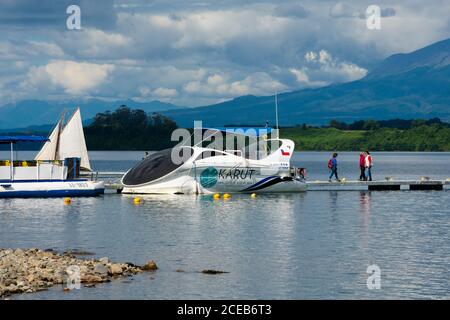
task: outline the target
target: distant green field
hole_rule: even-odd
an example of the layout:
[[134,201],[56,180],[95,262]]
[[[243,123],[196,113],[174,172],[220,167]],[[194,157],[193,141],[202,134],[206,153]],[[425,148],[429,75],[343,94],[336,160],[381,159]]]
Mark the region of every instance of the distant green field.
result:
[[369,149],[375,151],[450,151],[450,128],[438,125],[424,125],[404,130],[389,128],[383,128],[365,131],[363,130],[341,130],[334,128],[299,127],[285,128],[280,128],[280,133],[281,137],[292,139],[296,144],[296,150],[322,150],[357,151]]

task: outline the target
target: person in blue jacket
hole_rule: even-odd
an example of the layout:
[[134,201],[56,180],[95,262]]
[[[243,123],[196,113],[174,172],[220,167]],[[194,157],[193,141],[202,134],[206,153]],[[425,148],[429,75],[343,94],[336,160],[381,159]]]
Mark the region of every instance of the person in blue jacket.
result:
[[337,168],[337,158],[338,154],[336,153],[334,153],[332,158],[330,159],[328,163],[328,167],[330,170],[329,182],[331,182],[331,180],[334,174],[336,181],[340,181],[338,177]]

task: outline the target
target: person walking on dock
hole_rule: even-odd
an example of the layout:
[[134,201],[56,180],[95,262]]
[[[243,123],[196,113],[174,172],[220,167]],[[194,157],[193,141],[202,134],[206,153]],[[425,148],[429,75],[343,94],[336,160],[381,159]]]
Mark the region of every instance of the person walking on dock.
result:
[[334,174],[336,181],[340,181],[338,177],[337,168],[337,158],[338,154],[336,153],[334,153],[332,158],[329,160],[328,164],[328,168],[329,168],[331,172],[329,178],[329,182],[331,182],[331,180]]
[[364,181],[366,180],[365,167],[365,160],[366,156],[365,152],[361,152],[360,154],[359,163],[360,171],[360,175],[359,179],[360,181]]
[[373,165],[373,161],[369,151],[366,151],[365,164],[366,169],[367,167],[367,175],[366,180],[371,181],[372,181],[371,169]]

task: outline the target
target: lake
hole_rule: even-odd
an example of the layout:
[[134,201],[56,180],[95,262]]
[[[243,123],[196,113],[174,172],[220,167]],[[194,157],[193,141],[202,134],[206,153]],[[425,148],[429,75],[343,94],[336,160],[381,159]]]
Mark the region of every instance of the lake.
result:
[[[64,205],[62,199],[0,199],[0,247],[36,247],[61,251],[76,249],[93,252],[97,258],[106,256],[116,261],[142,264],[152,258],[160,266],[157,272],[144,274],[66,293],[58,286],[43,292],[13,296],[12,299],[326,299],[385,299],[389,298],[412,299],[450,299],[450,191],[390,191],[385,192],[335,191],[310,191],[302,194],[285,194],[259,195],[254,199],[245,194],[232,196],[229,200],[212,200],[211,196],[174,195],[170,196],[144,196],[142,205],[133,205],[133,196],[109,194],[96,198],[74,198],[71,205]],[[443,180],[450,177],[450,153],[373,152],[374,165],[373,172],[374,179],[383,179],[388,176],[398,179],[415,179],[424,176]],[[143,152],[89,152],[93,168],[103,171],[125,171],[143,156]],[[323,152],[296,152],[293,158],[293,165],[307,168],[309,180],[327,179],[327,161],[331,154]],[[359,176],[358,153],[342,152],[338,157],[339,175],[351,181]],[[367,289],[367,267],[375,264],[381,271],[381,289]],[[202,269],[219,269],[230,273],[218,275],[201,274]],[[34,152],[19,152],[21,158],[32,158]],[[1,151],[0,158],[7,158],[9,153]]]

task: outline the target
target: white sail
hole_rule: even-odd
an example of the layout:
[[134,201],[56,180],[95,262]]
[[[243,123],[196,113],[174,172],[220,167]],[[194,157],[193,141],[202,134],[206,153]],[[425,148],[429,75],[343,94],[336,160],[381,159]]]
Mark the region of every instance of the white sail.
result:
[[35,158],[35,160],[56,160],[57,152],[58,140],[61,128],[62,122],[62,120],[59,120],[56,126],[49,137],[49,141],[46,142],[40,151]]
[[63,160],[67,158],[75,157],[80,158],[80,167],[84,169],[91,170],[84,134],[81,117],[80,109],[78,108],[71,117],[65,126],[61,131],[62,123],[62,118],[58,123],[49,137],[49,141],[45,143],[43,147],[35,158],[35,160]]
[[58,159],[63,159],[73,157],[77,157],[81,159],[80,167],[83,168],[91,171],[91,169],[86,144],[84,134],[80,110],[79,107],[72,116],[62,131],[60,137],[57,155]]

